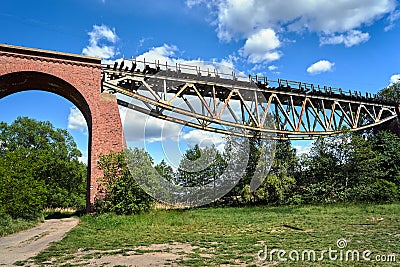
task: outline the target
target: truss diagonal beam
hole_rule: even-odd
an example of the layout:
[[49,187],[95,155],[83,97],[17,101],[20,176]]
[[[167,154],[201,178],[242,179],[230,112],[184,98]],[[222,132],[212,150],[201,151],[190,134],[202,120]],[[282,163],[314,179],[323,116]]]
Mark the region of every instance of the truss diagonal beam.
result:
[[244,136],[256,136],[260,138],[291,139],[307,139],[338,134],[345,130],[355,131],[374,127],[397,118],[398,104],[392,101],[384,101],[378,98],[363,97],[359,94],[349,94],[337,93],[331,88],[316,86],[305,83],[298,83],[284,80],[280,80],[275,87],[269,85],[266,78],[263,83],[251,76],[249,80],[238,80],[236,76],[230,79],[221,78],[218,74],[203,76],[199,68],[196,73],[185,72],[180,69],[175,71],[169,70],[170,66],[165,66],[165,71],[157,64],[153,68],[146,65],[143,71],[132,69],[128,71],[117,68],[103,67],[103,81],[102,88],[111,92],[124,95],[132,99],[132,104],[118,98],[119,104],[161,119],[174,122],[209,131],[227,134],[232,134],[231,129],[238,129],[234,134]]

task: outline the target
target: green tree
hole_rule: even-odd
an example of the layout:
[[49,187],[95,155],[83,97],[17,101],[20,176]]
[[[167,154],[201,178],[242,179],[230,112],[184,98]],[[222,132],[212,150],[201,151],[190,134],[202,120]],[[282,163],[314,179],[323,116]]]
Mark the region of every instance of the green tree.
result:
[[378,95],[388,99],[396,100],[394,101],[400,102],[400,80],[399,82],[391,84],[391,85],[385,88],[381,89],[378,93]]
[[[262,148],[263,140],[253,137],[248,139],[244,139],[243,142],[248,142],[248,155],[242,155],[243,159],[246,156],[248,159],[244,174],[232,190],[226,195],[225,200],[234,199],[237,204],[243,204],[248,203],[254,201],[254,196],[250,185],[252,181],[254,182],[254,188],[260,185],[261,180],[266,177],[257,176],[257,182],[252,179],[255,175],[261,154],[262,154]],[[228,143],[225,149],[224,156],[229,157],[232,149],[236,149]],[[267,164],[267,162],[263,162],[263,163]]]
[[186,187],[195,187],[210,184],[215,182],[217,178],[221,175],[226,167],[226,163],[223,158],[220,152],[216,148],[215,146],[200,148],[197,144],[194,147],[187,150],[183,156],[178,168],[176,176],[176,184]]
[[[294,175],[297,164],[296,152],[289,141],[280,141],[266,140],[255,137],[247,139],[249,147],[247,155],[241,155],[248,157],[246,169],[242,178],[224,199],[227,201],[232,199],[238,204],[261,203],[259,202],[270,203],[275,203],[283,200],[293,187],[295,183]],[[226,158],[231,152],[232,148],[227,144],[224,154]]]
[[356,201],[381,202],[389,202],[398,199],[399,194],[398,192],[400,153],[399,140],[394,134],[387,132],[379,132],[375,135],[368,135],[364,136],[357,133],[349,133],[334,137],[326,138],[317,140],[314,144],[310,154],[303,158],[302,163],[302,171],[297,179],[298,185],[298,190],[306,202],[317,202]]
[[40,213],[45,206],[47,196],[46,183],[42,180],[33,179],[33,171],[29,160],[20,160],[25,158],[27,153],[21,153],[21,150],[5,153],[0,159],[0,213],[6,213],[10,215],[14,218],[20,218],[32,219],[39,216]]
[[97,211],[102,212],[114,212],[118,214],[133,214],[149,210],[152,206],[155,200],[141,187],[149,181],[153,181],[157,179],[157,172],[152,166],[152,161],[149,155],[143,150],[137,148],[118,153],[114,152],[107,155],[101,155],[99,162],[99,167],[103,172],[103,177],[99,179],[100,187],[105,194],[103,198],[97,200],[95,204]]
[[294,176],[298,165],[298,159],[296,155],[296,150],[292,146],[289,140],[281,140],[276,143],[274,156],[272,160],[271,168],[263,183],[261,185],[259,189],[255,191],[256,201],[261,202],[274,203],[283,202],[288,196],[294,187],[296,183]]
[[[380,90],[377,94],[380,97],[382,97],[386,99],[391,100],[396,103],[400,103],[400,81],[396,82],[398,83],[394,83],[387,87]],[[397,120],[393,120],[385,123],[381,125],[374,127],[373,132],[376,134],[380,132],[381,131],[390,131],[400,136],[400,124],[398,118]]]
[[0,123],[0,163],[2,186],[0,190],[2,197],[6,199],[3,205],[8,206],[16,205],[17,200],[17,195],[10,196],[3,182],[8,181],[8,186],[13,184],[22,186],[22,179],[26,186],[19,193],[18,198],[23,199],[29,199],[36,195],[36,200],[26,201],[27,210],[20,209],[19,215],[13,211],[14,216],[26,216],[29,210],[28,206],[36,207],[36,211],[46,207],[83,207],[85,203],[86,173],[86,166],[79,162],[78,158],[82,153],[77,149],[76,144],[70,134],[65,130],[59,129],[55,129],[51,123],[38,121],[24,117],[19,117],[10,125],[4,122]]
[[300,164],[302,169],[296,180],[298,185],[298,191],[300,191],[306,202],[314,202],[318,203],[323,202],[335,202],[343,199],[343,192],[345,191],[349,178],[349,166],[348,164],[351,157],[351,134],[347,133],[338,136],[326,138],[319,138],[314,142],[309,154],[302,157]]
[[392,182],[398,186],[400,186],[400,138],[396,135],[390,132],[386,131],[381,131],[376,134],[372,140],[372,149],[378,154],[379,168],[382,172],[382,178],[388,181]]
[[160,175],[165,179],[170,182],[174,182],[175,178],[175,174],[172,167],[167,164],[163,159],[160,163],[155,166],[155,168],[159,175]]

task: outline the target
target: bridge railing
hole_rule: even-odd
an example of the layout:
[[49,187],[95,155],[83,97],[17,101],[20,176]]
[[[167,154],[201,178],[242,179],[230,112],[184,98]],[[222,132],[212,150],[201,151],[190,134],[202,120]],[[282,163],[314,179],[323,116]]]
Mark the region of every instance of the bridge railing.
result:
[[329,86],[316,85],[311,83],[301,82],[286,79],[270,80],[267,76],[251,75],[246,76],[245,74],[232,71],[229,68],[217,63],[198,62],[194,61],[192,65],[180,63],[181,62],[169,63],[167,60],[164,64],[158,60],[152,61],[134,59],[129,60],[124,60],[119,63],[115,61],[113,67],[108,64],[103,65],[104,68],[111,69],[115,71],[122,71],[134,73],[155,74],[161,71],[174,71],[178,73],[191,74],[200,77],[205,77],[229,81],[237,81],[254,83],[256,85],[261,89],[266,88],[276,88],[278,89],[296,91],[303,94],[313,94],[334,95],[355,99],[371,100],[371,101],[384,103],[397,104],[396,100],[380,96],[380,95],[369,93],[368,92],[363,95],[360,91],[345,90]]

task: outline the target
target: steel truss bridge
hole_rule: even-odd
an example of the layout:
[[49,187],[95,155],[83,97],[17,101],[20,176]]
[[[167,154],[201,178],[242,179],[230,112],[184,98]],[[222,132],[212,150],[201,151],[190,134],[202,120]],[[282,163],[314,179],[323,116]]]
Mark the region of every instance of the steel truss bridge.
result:
[[269,80],[265,77],[253,76],[240,76],[233,72],[227,74],[220,70],[209,66],[193,66],[178,64],[172,65],[133,60],[127,60],[108,65],[102,65],[102,90],[118,94],[117,100],[119,105],[144,113],[157,118],[208,131],[241,136],[278,139],[311,139],[323,136],[329,136],[338,134],[344,131],[354,131],[371,128],[398,118],[398,102],[367,93],[363,95],[359,92],[346,91],[336,88],[280,79],[276,81]]

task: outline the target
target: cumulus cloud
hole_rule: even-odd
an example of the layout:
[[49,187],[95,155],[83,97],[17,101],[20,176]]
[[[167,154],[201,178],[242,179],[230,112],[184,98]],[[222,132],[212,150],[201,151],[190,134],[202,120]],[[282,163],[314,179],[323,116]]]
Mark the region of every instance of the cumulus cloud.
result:
[[311,150],[312,146],[312,144],[310,144],[305,146],[295,145],[294,147],[296,150],[296,155],[299,156],[303,155],[304,154],[309,154]]
[[[196,67],[203,71],[203,75],[208,70],[212,72],[215,70],[219,72],[217,73],[231,75],[233,71],[240,77],[248,79],[246,74],[239,72],[234,70],[234,63],[236,59],[233,55],[226,58],[217,60],[210,61],[206,61],[200,58],[196,59],[189,60],[179,57],[180,51],[176,45],[163,44],[162,46],[154,47],[150,49],[142,54],[135,57],[138,63],[137,67],[142,70],[143,66],[142,62],[146,62],[146,64],[153,64],[158,63],[162,65],[167,65],[171,68],[175,68],[177,66],[182,68],[186,68],[186,72],[187,71],[195,73]],[[120,58],[114,61],[120,62],[124,61],[124,65],[130,68],[132,65],[132,61]],[[104,63],[107,64],[113,64],[114,60],[105,60]]]
[[78,157],[78,161],[86,165],[88,165],[88,157],[81,156],[83,157]]
[[390,85],[392,85],[396,83],[400,83],[400,74],[394,74],[396,75],[392,75],[390,79]]
[[87,124],[85,119],[80,110],[75,107],[71,107],[70,110],[70,112],[68,118],[68,129],[70,130],[83,131],[81,132],[87,131]]
[[335,64],[329,61],[325,60],[321,60],[311,65],[307,70],[307,72],[314,75],[319,74],[325,72],[331,71]]
[[269,67],[268,65],[268,70],[271,71],[275,71],[279,68],[278,67],[274,65],[270,65]]
[[111,28],[105,25],[93,25],[92,31],[88,33],[89,37],[89,44],[87,47],[83,48],[82,53],[85,55],[91,56],[98,57],[102,59],[108,59],[116,57],[117,51],[115,45],[119,39],[114,28]]
[[280,48],[281,44],[274,30],[270,29],[263,29],[258,32],[252,35],[248,38],[240,52],[242,56],[248,58],[248,61],[252,63],[271,62],[277,60],[281,57],[281,52],[275,49]]
[[353,30],[343,34],[334,35],[322,36],[320,38],[320,44],[323,45],[329,45],[344,44],[346,48],[347,47],[350,47],[366,42],[370,39],[370,35],[369,33],[365,33],[358,30]]
[[124,129],[124,133],[125,137],[128,142],[133,141],[143,141],[145,140],[150,143],[154,142],[163,141],[170,139],[176,140],[177,136],[178,136],[181,129],[180,125],[158,119],[124,107],[119,107],[122,124]]
[[206,132],[202,130],[192,130],[182,136],[182,139],[186,141],[188,145],[192,147],[197,144],[201,147],[211,147],[213,144],[216,147],[220,146],[220,145],[225,143],[225,141],[222,135],[211,132]]
[[284,1],[278,0],[214,0],[210,1],[200,0],[186,0],[187,5],[192,8],[197,5],[203,4],[212,10],[211,14],[215,14],[215,22],[219,39],[228,42],[234,39],[248,39],[256,33],[263,29],[272,29],[283,33],[308,31],[320,34],[325,42],[330,41],[331,44],[344,44],[348,47],[360,43],[367,41],[369,37],[368,33],[362,33],[359,29],[364,26],[369,26],[386,15],[391,26],[400,16],[396,10],[396,0],[367,0],[363,1],[343,0],[339,1],[323,0],[288,0]]

